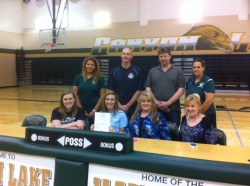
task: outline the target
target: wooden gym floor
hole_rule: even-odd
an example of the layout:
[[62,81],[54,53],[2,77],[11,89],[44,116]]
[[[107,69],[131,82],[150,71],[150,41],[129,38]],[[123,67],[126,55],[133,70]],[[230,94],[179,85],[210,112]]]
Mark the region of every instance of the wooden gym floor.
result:
[[[60,96],[62,91],[70,87],[29,86],[28,86],[21,87],[0,88],[0,135],[9,136],[20,137],[24,138],[25,134],[25,128],[21,126],[22,122],[27,115],[38,114],[42,115],[46,117],[49,125],[50,125],[50,118],[52,109],[59,106],[59,102]],[[250,96],[249,92],[241,93],[235,93],[231,91],[231,93],[221,92],[216,94],[215,99],[215,103],[217,107],[217,122],[218,128],[222,129],[226,133],[227,137],[227,145],[232,146],[250,147]]]

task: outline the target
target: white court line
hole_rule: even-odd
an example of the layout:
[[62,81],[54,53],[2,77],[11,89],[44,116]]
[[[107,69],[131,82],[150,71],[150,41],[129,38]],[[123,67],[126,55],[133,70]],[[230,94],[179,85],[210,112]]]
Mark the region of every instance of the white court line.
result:
[[[250,132],[250,130],[236,130],[239,132],[246,132],[246,133]],[[231,130],[223,129],[223,131],[231,132],[235,132],[235,130]]]
[[235,123],[234,122],[234,121],[229,111],[228,110],[228,114],[231,120],[232,124],[234,128],[239,141],[242,147],[244,147],[244,143],[243,143],[237,128]]
[[[30,114],[32,113],[26,114],[13,113],[9,112],[0,112],[0,114],[7,115],[19,115],[24,116],[35,115],[37,114]],[[46,117],[51,117],[49,116],[43,116]]]
[[4,112],[0,112],[0,114],[7,115],[30,115],[28,114],[22,114],[12,113]]

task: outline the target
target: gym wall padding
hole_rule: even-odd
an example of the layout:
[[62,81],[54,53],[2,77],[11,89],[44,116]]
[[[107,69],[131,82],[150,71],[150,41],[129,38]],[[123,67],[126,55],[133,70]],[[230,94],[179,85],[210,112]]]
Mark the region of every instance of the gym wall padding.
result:
[[[192,59],[199,58],[203,58],[206,62],[206,67],[205,74],[214,79],[215,83],[216,89],[227,90],[250,90],[250,74],[248,73],[250,70],[250,54],[230,54],[224,55],[212,54],[206,55],[202,55],[173,55],[171,59],[176,58],[183,59],[177,66],[184,71],[188,67],[184,66],[181,66],[185,64],[184,58],[188,58]],[[61,85],[72,86],[74,77],[81,72],[82,65],[82,61],[85,57],[56,57],[45,58],[27,58],[32,61],[32,85]],[[134,56],[133,60],[133,64],[141,68],[143,75],[143,79],[146,80],[149,69],[158,65],[158,58],[155,54],[154,56]],[[121,61],[120,56],[107,56],[95,56],[99,59],[105,59],[109,60],[109,70],[116,66],[120,65]],[[192,69],[191,64],[189,64],[190,71]],[[60,69],[57,67],[60,66]]]
[[87,185],[87,164],[83,162],[72,161],[60,159],[56,159],[55,174],[55,178],[54,185],[62,186],[64,185],[80,186]]

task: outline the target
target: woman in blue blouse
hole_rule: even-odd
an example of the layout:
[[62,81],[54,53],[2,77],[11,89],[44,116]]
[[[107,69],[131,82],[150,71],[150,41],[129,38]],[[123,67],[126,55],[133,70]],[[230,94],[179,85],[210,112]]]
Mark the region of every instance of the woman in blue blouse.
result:
[[215,133],[212,126],[206,116],[200,113],[199,109],[201,105],[200,100],[200,98],[198,94],[192,94],[188,96],[187,96],[184,102],[184,106],[186,111],[186,115],[182,117],[181,125],[180,128],[179,137],[180,141],[191,142],[200,143],[211,144],[215,144],[217,139]]
[[[111,119],[110,123],[109,132],[124,132],[125,129],[128,124],[128,120],[126,115],[124,111],[120,110],[118,106],[118,97],[116,93],[111,92],[107,93],[106,93],[102,101],[102,107],[101,112],[111,113]],[[94,130],[95,126],[93,123],[90,128],[92,130]]]
[[138,100],[138,104],[134,114],[131,119],[130,123],[127,128],[127,132],[129,132],[132,136],[137,137],[145,138],[158,139],[170,140],[169,133],[167,127],[167,123],[164,117],[161,113],[157,111],[156,105],[154,101],[154,97],[152,93],[148,91],[142,91]]

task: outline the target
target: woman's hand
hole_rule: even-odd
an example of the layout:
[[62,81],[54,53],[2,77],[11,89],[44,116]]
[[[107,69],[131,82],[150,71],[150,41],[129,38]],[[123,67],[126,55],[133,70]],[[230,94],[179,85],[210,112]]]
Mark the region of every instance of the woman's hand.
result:
[[159,101],[156,103],[158,109],[159,109],[164,112],[170,112],[170,107],[169,109],[170,104],[166,101],[167,102]]
[[121,105],[120,103],[119,108],[125,112],[127,112],[129,109],[130,108],[126,105]]
[[95,125],[93,123],[90,127],[90,130],[94,131]]
[[94,118],[95,114],[95,113],[96,112],[92,111],[86,115],[88,116],[86,117],[90,118]]
[[112,127],[110,125],[109,130],[109,132],[116,132],[116,130]]
[[85,123],[80,122],[76,122],[76,126],[79,130],[83,130],[85,126]]

